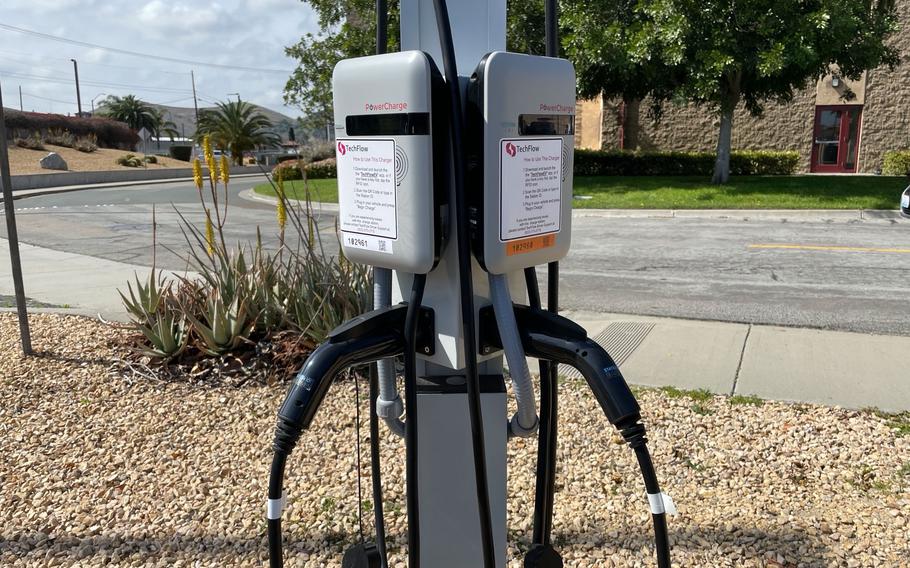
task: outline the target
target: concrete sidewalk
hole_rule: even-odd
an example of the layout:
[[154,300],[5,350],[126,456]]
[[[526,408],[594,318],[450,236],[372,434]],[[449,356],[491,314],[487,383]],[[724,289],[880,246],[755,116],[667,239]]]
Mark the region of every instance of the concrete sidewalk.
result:
[[[875,335],[754,325],[587,312],[567,312],[563,314],[585,327],[591,336],[610,349],[630,383],[650,386],[671,386],[683,389],[703,388],[719,394],[753,395],[768,399],[809,402],[856,408],[875,407],[888,411],[910,410],[910,368],[906,363],[910,348],[910,337]],[[59,311],[103,316],[111,320],[125,318],[117,291],[138,274],[144,278],[149,268],[22,244],[21,251],[27,297],[43,302],[69,308]],[[13,296],[8,241],[0,238],[0,295]]]

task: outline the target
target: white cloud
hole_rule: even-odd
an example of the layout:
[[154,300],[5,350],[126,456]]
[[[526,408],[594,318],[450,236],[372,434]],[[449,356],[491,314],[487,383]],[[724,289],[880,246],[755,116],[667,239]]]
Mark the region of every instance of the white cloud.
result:
[[[295,63],[284,55],[284,47],[296,43],[305,32],[315,31],[316,21],[311,9],[299,0],[2,0],[5,24],[95,44],[173,58],[248,67],[293,70]],[[287,74],[229,70],[125,55],[58,42],[0,29],[0,74],[6,106],[18,106],[18,85],[22,85],[25,110],[65,113],[76,112],[71,58],[78,59],[84,109],[90,108],[90,99],[101,93],[122,95],[133,94],[152,102],[192,106],[189,70],[195,69],[199,94],[204,100],[225,100],[228,93],[240,92],[243,99],[295,116],[300,112],[283,106],[282,93]]]

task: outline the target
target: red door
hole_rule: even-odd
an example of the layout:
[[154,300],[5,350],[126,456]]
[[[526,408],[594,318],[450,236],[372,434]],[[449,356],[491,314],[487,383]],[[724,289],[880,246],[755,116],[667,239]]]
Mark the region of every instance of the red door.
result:
[[862,106],[855,105],[841,105],[839,106],[817,106],[816,111],[813,146],[811,161],[811,171],[825,173],[856,173]]

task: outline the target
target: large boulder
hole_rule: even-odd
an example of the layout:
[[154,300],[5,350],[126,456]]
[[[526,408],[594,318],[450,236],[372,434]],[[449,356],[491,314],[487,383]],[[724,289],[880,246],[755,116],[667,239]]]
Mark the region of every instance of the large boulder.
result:
[[65,160],[57,153],[51,152],[39,161],[40,165],[43,169],[57,170],[68,171],[68,166]]

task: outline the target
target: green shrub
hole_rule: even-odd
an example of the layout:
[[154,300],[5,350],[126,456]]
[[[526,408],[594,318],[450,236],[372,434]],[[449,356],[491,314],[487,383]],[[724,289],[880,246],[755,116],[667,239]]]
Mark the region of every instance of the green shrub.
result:
[[97,138],[94,134],[90,134],[87,136],[79,137],[74,141],[73,148],[80,152],[89,153],[94,152],[98,149]]
[[905,150],[898,150],[886,152],[884,157],[882,173],[886,175],[891,175],[910,176],[910,149]]
[[46,149],[40,136],[37,133],[25,138],[16,138],[14,142],[16,146],[34,150],[44,150]]
[[56,129],[52,129],[47,132],[43,138],[44,143],[47,144],[71,148],[74,146],[76,140],[72,133],[66,130]]
[[147,155],[142,158],[145,163],[152,164],[158,164],[158,160],[157,156],[153,155]]
[[[716,157],[714,153],[670,152],[636,152],[576,150],[574,154],[574,174],[578,176],[662,176],[689,175],[706,176],[712,174]],[[730,169],[732,175],[790,175],[796,172],[799,162],[799,154],[795,152],[767,151],[735,151],[731,153]]]
[[192,146],[171,146],[168,151],[170,157],[181,161],[188,162],[191,160],[192,150]]
[[144,167],[144,163],[143,159],[131,153],[129,153],[117,158],[116,163],[122,166],[135,168],[140,167]]
[[298,161],[284,161],[275,166],[272,171],[272,179],[278,179],[279,175],[283,181],[303,180],[303,176],[300,169]]
[[308,179],[316,179],[337,178],[336,159],[333,157],[306,165],[305,169]]

